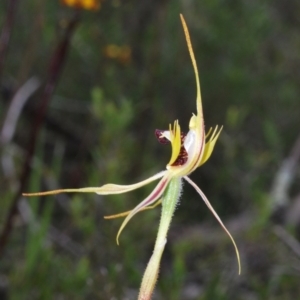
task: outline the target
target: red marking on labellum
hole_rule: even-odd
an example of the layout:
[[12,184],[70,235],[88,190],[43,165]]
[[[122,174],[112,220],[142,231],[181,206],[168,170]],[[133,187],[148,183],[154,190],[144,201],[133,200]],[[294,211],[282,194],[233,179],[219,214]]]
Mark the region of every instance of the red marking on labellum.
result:
[[165,131],[163,130],[156,129],[155,131],[155,135],[157,139],[159,142],[159,143],[163,144],[167,144],[171,142],[166,138],[164,137],[162,133]]
[[[158,141],[162,144],[169,144],[170,142],[167,138],[163,136],[163,132],[165,132],[165,130],[161,130],[157,129],[155,131],[155,135]],[[181,144],[182,146],[185,139],[186,135],[186,133],[182,132],[181,132]]]
[[173,164],[171,165],[174,166],[181,166],[185,164],[188,159],[188,154],[183,145],[182,144],[180,151],[180,152],[177,158]]

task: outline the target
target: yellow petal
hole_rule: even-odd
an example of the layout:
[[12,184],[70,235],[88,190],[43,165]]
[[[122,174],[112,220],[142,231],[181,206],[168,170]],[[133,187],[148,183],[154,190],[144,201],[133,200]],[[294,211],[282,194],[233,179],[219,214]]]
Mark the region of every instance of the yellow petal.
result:
[[[206,142],[204,150],[203,155],[199,163],[198,167],[202,165],[208,160],[211,155],[214,148],[216,142],[222,130],[223,126],[221,127],[219,131],[218,130],[218,126],[216,126],[216,127],[208,141]],[[207,138],[211,131],[211,129],[206,136]]]
[[212,127],[210,127],[209,131],[206,133],[205,138],[209,138],[207,137],[211,134],[212,128]]
[[91,187],[75,189],[61,189],[43,192],[31,193],[24,193],[21,195],[30,197],[33,196],[40,196],[53,195],[63,193],[96,193],[102,195],[119,194],[128,192],[139,188],[149,183],[162,177],[166,174],[167,170],[160,172],[149,178],[143,181],[130,185],[122,185],[110,184],[106,184],[100,187]]
[[168,165],[172,165],[176,160],[177,159],[180,152],[181,146],[181,131],[180,126],[178,122],[178,120],[177,119],[174,123],[174,126],[173,131],[170,124],[170,137],[172,149],[172,153],[171,158],[168,164]]
[[239,252],[236,244],[233,238],[228,230],[214,209],[211,205],[209,201],[201,190],[189,177],[185,176],[184,177],[184,178],[187,182],[191,184],[199,194],[207,206],[213,214],[221,226],[227,234],[231,240],[235,249],[236,254],[238,263],[238,269],[239,275],[241,272],[241,265]]

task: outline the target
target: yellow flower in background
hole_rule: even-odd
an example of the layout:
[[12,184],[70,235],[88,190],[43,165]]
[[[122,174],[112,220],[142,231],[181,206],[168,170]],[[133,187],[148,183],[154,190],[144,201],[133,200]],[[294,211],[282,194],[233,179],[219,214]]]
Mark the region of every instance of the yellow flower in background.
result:
[[131,48],[127,45],[120,46],[113,44],[108,44],[104,49],[104,54],[107,58],[116,60],[125,65],[131,62]]
[[100,5],[100,0],[61,0],[62,3],[67,6],[79,9],[93,10],[97,10],[100,9],[101,3]]
[[[176,204],[181,193],[182,179],[183,179],[193,186],[230,238],[234,246],[236,252],[239,270],[239,274],[241,269],[239,252],[234,240],[207,198],[201,190],[188,176],[207,161],[211,155],[222,129],[217,126],[206,133],[205,132],[199,76],[197,67],[187,26],[182,15],[180,15],[195,75],[197,95],[196,96],[196,114],[192,114],[189,124],[189,132],[186,134],[182,132],[178,120],[175,120],[173,124],[170,124],[168,130],[156,130],[155,134],[159,142],[163,144],[171,143],[171,156],[166,169],[140,182],[134,184],[128,185],[106,184],[99,187],[91,187],[75,189],[62,189],[43,192],[22,194],[25,196],[39,196],[52,195],[65,192],[94,193],[101,195],[106,195],[126,193],[146,185],[156,180],[160,179],[158,183],[148,197],[130,211],[115,215],[106,217],[107,218],[126,217],[121,226],[117,234],[117,244],[122,231],[131,218],[139,212],[156,206],[162,203],[162,215],[154,251],[145,273],[142,284],[139,299],[150,299],[153,291],[158,274],[158,270],[161,257],[166,241],[166,237],[170,222],[175,210]],[[108,52],[112,56],[117,56],[119,49],[115,47],[111,47]],[[166,203],[171,203],[170,207],[168,208]]]

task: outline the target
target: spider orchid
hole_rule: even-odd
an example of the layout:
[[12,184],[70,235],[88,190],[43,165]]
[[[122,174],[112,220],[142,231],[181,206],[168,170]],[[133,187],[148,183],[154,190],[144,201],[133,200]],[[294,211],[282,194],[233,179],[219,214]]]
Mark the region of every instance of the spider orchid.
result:
[[106,184],[100,187],[93,187],[74,189],[62,189],[36,193],[22,194],[25,196],[42,196],[68,192],[75,192],[84,193],[93,192],[102,195],[106,195],[126,193],[139,188],[159,179],[161,179],[147,198],[130,211],[115,215],[104,217],[108,219],[119,217],[126,217],[121,226],[117,234],[117,242],[119,245],[119,237],[122,231],[131,218],[140,211],[152,208],[162,203],[162,215],[158,234],[153,254],[145,272],[140,293],[139,299],[150,299],[158,274],[159,264],[166,240],[167,231],[179,197],[181,192],[181,186],[182,178],[193,186],[229,237],[233,244],[237,257],[239,273],[241,271],[239,254],[238,249],[233,238],[204,194],[201,189],[187,176],[206,162],[211,155],[213,149],[222,129],[217,126],[213,129],[211,129],[205,134],[199,76],[196,62],[187,26],[182,15],[180,15],[186,39],[187,44],[193,67],[196,81],[196,106],[197,114],[193,114],[189,123],[189,132],[186,134],[182,132],[178,120],[169,125],[169,130],[156,130],[155,134],[159,142],[163,144],[171,144],[172,151],[170,160],[166,167],[166,169],[140,182],[129,185]]

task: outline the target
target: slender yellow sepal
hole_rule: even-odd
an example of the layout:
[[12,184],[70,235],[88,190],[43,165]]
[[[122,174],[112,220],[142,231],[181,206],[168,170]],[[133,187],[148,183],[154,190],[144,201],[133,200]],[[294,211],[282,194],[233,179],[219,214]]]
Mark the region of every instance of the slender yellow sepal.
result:
[[[126,217],[128,215],[133,211],[131,210],[121,213],[107,216],[104,216],[104,219],[113,219],[122,217]],[[161,204],[161,200],[158,201],[158,202],[151,206],[145,207],[140,210],[141,211],[153,209],[159,205]]]
[[199,194],[203,200],[204,202],[210,210],[219,223],[223,229],[227,234],[232,242],[233,245],[236,253],[238,265],[238,273],[241,274],[241,263],[239,251],[234,239],[222,221],[219,216],[214,209],[205,195],[202,191],[188,176],[184,176],[184,179],[194,187],[194,188]]
[[[204,150],[203,155],[200,162],[199,163],[198,167],[202,165],[208,160],[212,153],[217,140],[223,128],[223,125],[218,132],[218,126],[216,126],[215,130],[214,130],[209,139],[206,143],[205,146]],[[210,129],[208,133],[206,136],[207,139],[211,131]]]
[[185,35],[188,48],[192,63],[194,71],[196,81],[197,95],[196,99],[197,111],[197,117],[203,119],[202,103],[201,94],[200,83],[198,70],[196,60],[194,54],[190,37],[188,29],[186,23],[182,14],[180,14],[180,16],[182,23]]
[[49,191],[42,192],[30,193],[22,193],[23,196],[28,197],[43,196],[54,195],[64,193],[88,192],[95,192],[95,189],[97,188],[85,188],[83,189],[61,189]]
[[127,185],[106,184],[102,186],[98,187],[92,187],[73,189],[59,189],[50,191],[33,193],[24,193],[21,195],[29,197],[36,196],[42,196],[53,195],[63,193],[96,193],[100,195],[106,195],[126,193],[139,188],[148,184],[164,176],[167,172],[168,171],[162,171],[142,181],[135,184]]

